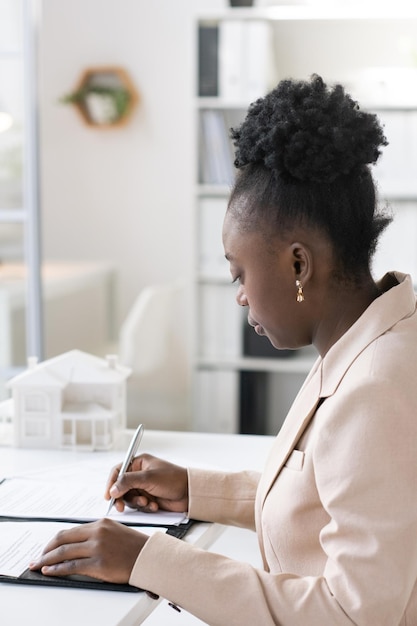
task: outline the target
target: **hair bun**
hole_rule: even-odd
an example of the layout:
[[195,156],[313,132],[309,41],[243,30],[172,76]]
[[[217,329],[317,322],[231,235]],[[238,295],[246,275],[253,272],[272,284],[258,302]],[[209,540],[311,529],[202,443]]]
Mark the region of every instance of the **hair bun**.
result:
[[330,182],[341,175],[348,174],[357,167],[376,162],[380,154],[380,147],[388,144],[376,115],[362,111],[341,85],[328,88],[320,76],[314,75],[310,81],[282,80],[276,88],[250,106],[245,121],[230,133],[236,147],[235,165],[239,168],[248,164],[261,162],[277,176],[288,176],[299,180],[323,183]]

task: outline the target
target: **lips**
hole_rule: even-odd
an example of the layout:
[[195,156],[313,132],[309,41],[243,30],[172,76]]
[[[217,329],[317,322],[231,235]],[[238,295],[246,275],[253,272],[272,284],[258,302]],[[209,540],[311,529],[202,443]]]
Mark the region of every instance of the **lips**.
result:
[[257,324],[258,323],[254,321],[256,320],[253,320],[249,314],[247,320],[249,325],[253,327],[255,327]]
[[255,331],[258,335],[265,335],[263,327],[254,320],[249,316],[248,317],[248,321],[249,325],[253,327]]

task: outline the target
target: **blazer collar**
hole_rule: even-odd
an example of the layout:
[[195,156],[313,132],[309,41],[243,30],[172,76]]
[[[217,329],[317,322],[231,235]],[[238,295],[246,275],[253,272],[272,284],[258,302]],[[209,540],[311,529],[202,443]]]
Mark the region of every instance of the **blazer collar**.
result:
[[[410,276],[396,272],[391,272],[399,284],[393,287],[374,300],[350,329],[333,345],[325,356],[322,362],[323,373],[321,393],[322,397],[328,397],[335,392],[343,375],[360,353],[371,343],[401,320],[413,314],[416,308],[416,298]],[[387,275],[379,282],[382,286]]]
[[383,294],[372,303],[355,323],[328,352],[323,359],[317,359],[298,394],[277,436],[272,448],[259,484],[258,497],[262,505],[274,481],[315,413],[320,400],[333,394],[344,374],[358,354],[373,341],[400,320],[415,313],[416,301],[411,276],[398,273],[393,273],[399,284]]
[[262,505],[269,490],[286,461],[311,419],[315,412],[320,399],[320,395],[322,375],[321,361],[319,358],[316,362],[296,398],[275,440],[267,461],[266,465],[259,484],[258,493]]

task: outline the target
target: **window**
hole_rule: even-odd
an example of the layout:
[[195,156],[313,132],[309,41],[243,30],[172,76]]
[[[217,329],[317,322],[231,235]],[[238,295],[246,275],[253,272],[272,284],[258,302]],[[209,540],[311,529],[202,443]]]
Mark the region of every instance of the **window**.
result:
[[50,433],[49,428],[49,422],[44,418],[25,418],[23,426],[23,436],[26,438],[30,438],[45,439],[49,438]]
[[28,413],[47,413],[49,409],[49,400],[47,394],[36,392],[38,393],[28,394],[24,399],[24,411]]

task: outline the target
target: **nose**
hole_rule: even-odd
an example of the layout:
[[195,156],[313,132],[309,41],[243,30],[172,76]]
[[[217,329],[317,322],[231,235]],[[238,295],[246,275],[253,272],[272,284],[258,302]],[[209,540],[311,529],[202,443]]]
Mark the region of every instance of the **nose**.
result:
[[236,297],[236,301],[239,306],[248,306],[248,302],[242,285],[240,285],[237,292]]

